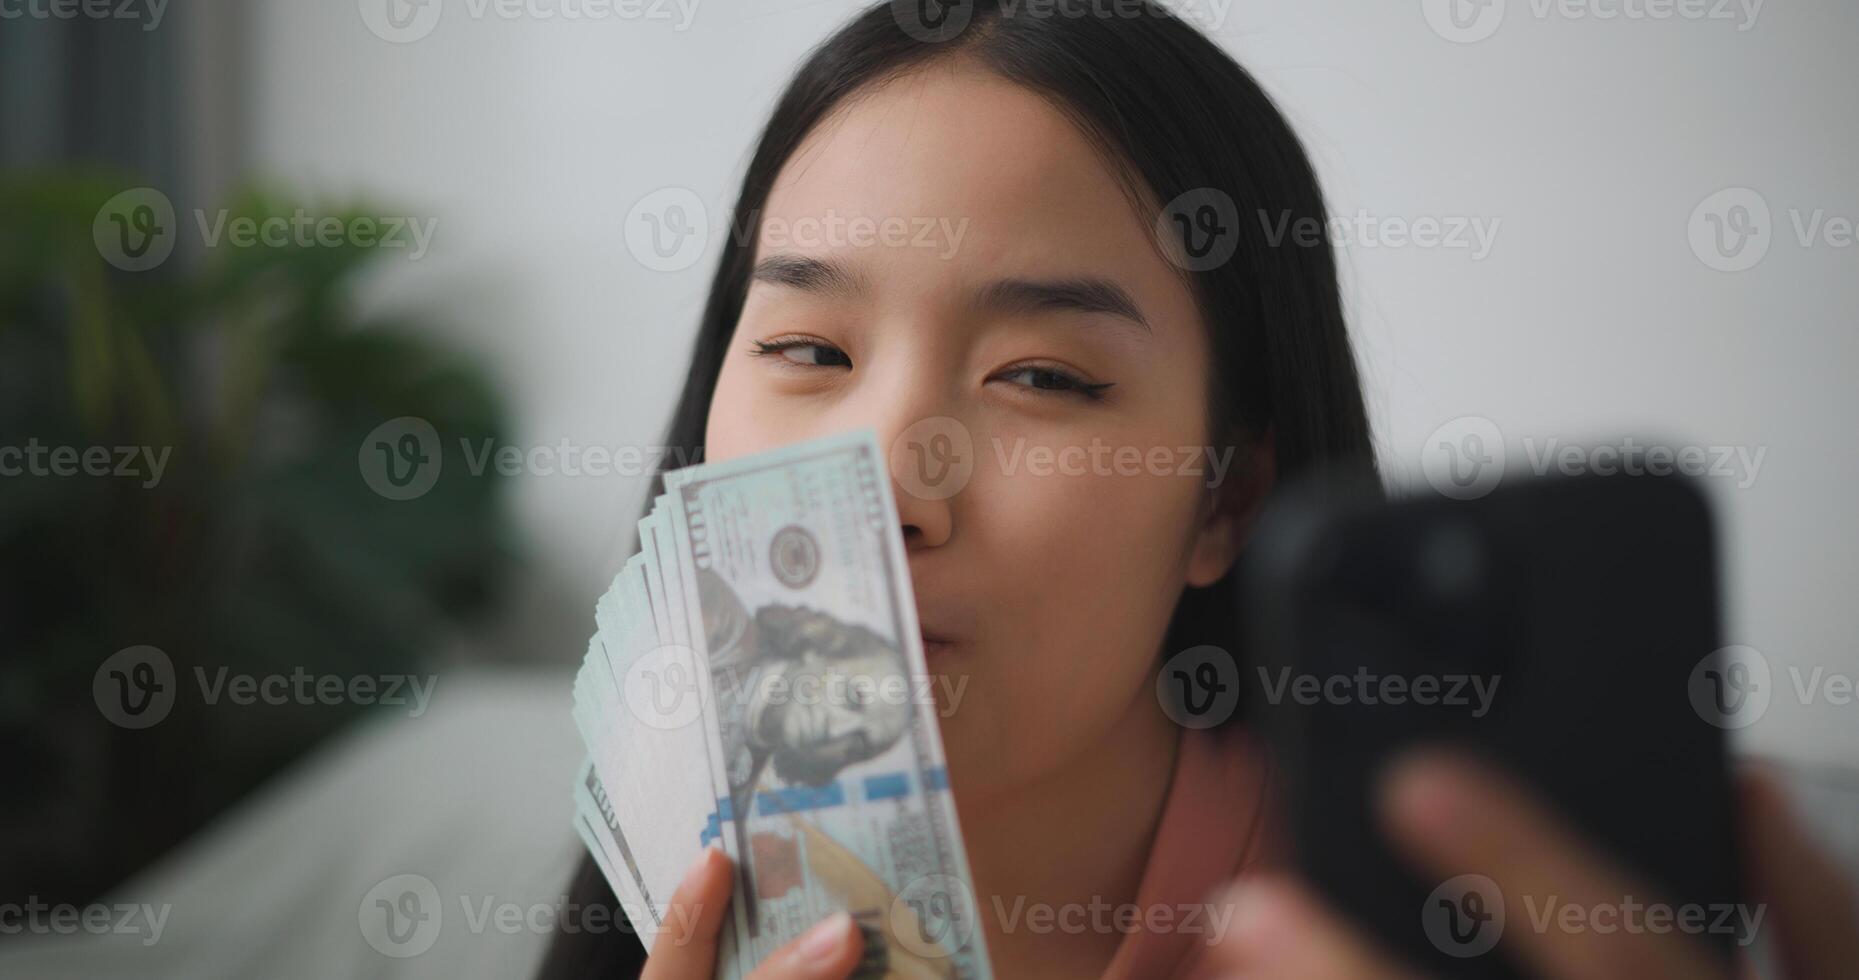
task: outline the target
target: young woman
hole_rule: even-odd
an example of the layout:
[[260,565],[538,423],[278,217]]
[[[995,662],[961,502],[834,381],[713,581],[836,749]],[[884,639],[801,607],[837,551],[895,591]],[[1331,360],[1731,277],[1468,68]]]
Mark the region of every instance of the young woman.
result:
[[[1396,975],[1293,884],[1273,875],[1270,784],[1239,719],[1206,731],[1176,726],[1154,692],[1159,662],[1188,646],[1213,645],[1243,658],[1230,574],[1263,497],[1279,478],[1317,466],[1373,474],[1370,438],[1329,245],[1269,232],[1326,216],[1315,175],[1294,134],[1255,81],[1208,39],[1158,8],[1130,4],[982,2],[936,7],[945,19],[929,30],[919,3],[878,4],[824,42],[781,97],[748,170],[734,214],[757,231],[752,242],[725,241],[670,441],[717,460],[862,425],[890,444],[923,422],[958,427],[973,443],[974,471],[952,497],[895,487],[932,672],[964,682],[964,699],[940,722],[995,974],[1001,977],[1169,977],[1229,968],[1289,977]],[[1416,759],[1389,782],[1390,824],[1427,867],[1473,867],[1569,895],[1621,894],[1618,878],[1499,778],[1453,760]],[[1791,860],[1798,837],[1770,832],[1756,842],[1775,878],[1757,876],[1798,955],[1799,977],[1831,976],[1854,960],[1825,872]],[[1521,951],[1555,977],[1709,976],[1681,938],[1526,935]],[[642,965],[647,978],[708,978],[732,883],[726,858],[711,852],[671,900],[690,914],[690,929],[669,929]],[[757,977],[847,977],[860,959],[860,935],[841,914],[760,965]],[[630,934],[560,935],[543,970],[550,977],[634,975],[643,952]],[[1217,912],[1195,931],[1070,916],[1085,929],[1015,927],[1016,909],[1183,908],[1212,901]],[[574,901],[613,902],[597,872],[584,862]],[[1772,795],[1757,795],[1756,827],[1777,826]],[[1236,877],[1244,896],[1209,898]]]

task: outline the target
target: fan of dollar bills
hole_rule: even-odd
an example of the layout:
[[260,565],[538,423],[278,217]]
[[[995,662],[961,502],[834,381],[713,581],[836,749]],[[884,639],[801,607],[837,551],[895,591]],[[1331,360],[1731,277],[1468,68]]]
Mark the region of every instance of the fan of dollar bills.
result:
[[915,702],[914,693],[930,690],[895,500],[875,432],[867,429],[667,473],[651,514],[638,524],[639,549],[596,605],[596,631],[574,685],[574,716],[588,751],[574,791],[577,829],[646,945],[668,924],[670,894],[702,849],[719,841],[738,869],[730,914],[724,922],[716,977],[737,978],[823,917],[848,910],[867,939],[861,976],[983,978],[991,975],[933,706]]

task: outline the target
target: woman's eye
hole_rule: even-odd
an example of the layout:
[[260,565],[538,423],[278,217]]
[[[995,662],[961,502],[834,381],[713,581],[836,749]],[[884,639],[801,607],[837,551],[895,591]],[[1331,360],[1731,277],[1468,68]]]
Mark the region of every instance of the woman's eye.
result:
[[1087,382],[1073,374],[1056,368],[1030,366],[1011,369],[996,377],[1026,387],[1044,391],[1069,392],[1094,400],[1102,397],[1102,391],[1110,387],[1113,382],[1095,383]]
[[846,352],[827,344],[805,340],[756,341],[751,353],[757,356],[776,355],[789,362],[802,366],[839,367],[851,367],[851,362]]

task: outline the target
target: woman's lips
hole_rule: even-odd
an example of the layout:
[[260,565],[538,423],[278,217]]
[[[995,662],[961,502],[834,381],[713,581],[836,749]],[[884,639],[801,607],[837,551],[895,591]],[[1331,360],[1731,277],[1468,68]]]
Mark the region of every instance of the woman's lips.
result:
[[925,632],[922,636],[923,645],[926,658],[931,658],[949,652],[957,644],[952,640],[933,636]]
[[919,631],[926,657],[945,655],[973,639],[977,625],[971,606],[957,600],[945,593],[926,590],[920,584],[917,598]]
[[950,628],[943,619],[939,618],[935,620],[919,621],[919,630],[926,657],[932,657],[949,652],[962,644],[964,634],[960,631]]

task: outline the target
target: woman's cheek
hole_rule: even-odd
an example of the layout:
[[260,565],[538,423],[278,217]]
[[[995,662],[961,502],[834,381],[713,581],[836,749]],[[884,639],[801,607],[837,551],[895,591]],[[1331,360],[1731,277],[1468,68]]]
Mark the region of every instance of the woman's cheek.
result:
[[[984,716],[953,720],[964,736],[980,736],[982,728],[997,739],[986,766],[1028,773],[1056,764],[1111,727],[1150,686],[1156,639],[1163,633],[1181,587],[1181,551],[1187,517],[1172,477],[982,471],[970,487],[980,495],[969,508],[971,543],[984,546],[974,560],[976,593],[989,596],[989,641],[971,666],[978,675],[975,706],[987,705]],[[1000,746],[1014,746],[1015,758],[1002,758]]]
[[707,419],[704,452],[706,461],[724,461],[803,440],[816,424],[807,408],[811,403],[803,399],[780,398],[767,379],[757,376],[757,365],[750,363],[747,355],[731,355],[725,358]]

